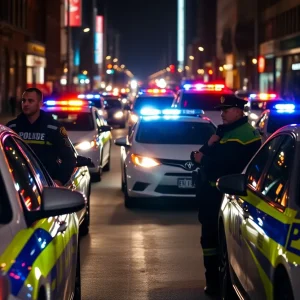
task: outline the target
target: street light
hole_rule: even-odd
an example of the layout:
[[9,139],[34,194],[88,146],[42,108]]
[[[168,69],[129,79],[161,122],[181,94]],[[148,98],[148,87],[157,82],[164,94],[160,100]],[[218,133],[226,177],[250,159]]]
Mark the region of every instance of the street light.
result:
[[111,56],[106,56],[106,60],[110,60],[111,58]]
[[204,48],[200,46],[199,48],[198,46],[198,50],[201,52],[205,51],[204,50]]
[[82,73],[84,74],[82,75],[87,75],[88,73],[87,69],[86,71],[85,69]]
[[194,56],[189,56],[190,61],[191,60],[194,60],[195,59]]
[[118,60],[116,57],[114,60],[113,58],[113,62],[116,62],[114,63],[118,62]]
[[257,64],[257,62],[258,62],[256,58],[253,58],[252,61],[253,64]]
[[83,31],[84,32],[86,33],[90,31],[90,28],[84,28]]
[[122,63],[121,68],[124,69],[125,67],[124,63],[123,65]]

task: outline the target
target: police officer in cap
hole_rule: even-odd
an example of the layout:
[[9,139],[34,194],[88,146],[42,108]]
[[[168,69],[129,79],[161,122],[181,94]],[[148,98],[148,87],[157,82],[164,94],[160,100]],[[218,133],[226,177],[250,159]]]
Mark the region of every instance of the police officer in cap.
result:
[[76,165],[76,157],[66,131],[59,123],[53,119],[51,115],[40,109],[43,104],[43,96],[41,91],[36,88],[27,88],[22,96],[22,113],[15,119],[11,121],[6,125],[17,133],[33,150],[43,164],[50,175],[58,185],[62,186],[68,182]]
[[220,99],[220,104],[218,107],[221,111],[221,116],[224,124],[218,126],[216,134],[211,136],[208,142],[197,151],[192,152],[191,157],[194,162],[200,166],[200,172],[196,182],[197,193],[196,197],[199,202],[199,211],[198,215],[199,221],[202,225],[201,244],[203,252],[206,280],[205,292],[209,295],[219,294],[220,290],[218,266],[218,215],[222,198],[222,194],[216,187],[216,182],[219,177],[230,174],[241,173],[244,168],[261,145],[261,138],[258,132],[248,123],[248,119],[243,112],[246,101],[233,95],[223,95]]

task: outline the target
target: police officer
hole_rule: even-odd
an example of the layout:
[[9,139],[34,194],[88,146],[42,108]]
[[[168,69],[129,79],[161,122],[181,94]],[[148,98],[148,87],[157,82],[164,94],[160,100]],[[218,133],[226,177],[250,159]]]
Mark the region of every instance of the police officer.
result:
[[43,96],[41,91],[36,88],[27,88],[22,96],[22,113],[15,119],[9,122],[6,126],[15,131],[33,150],[43,164],[50,175],[58,185],[62,186],[68,182],[76,165],[76,158],[74,153],[66,131],[58,122],[53,119],[51,115],[40,109],[43,104]]
[[243,113],[244,105],[248,102],[233,95],[225,95],[220,98],[220,102],[221,116],[223,121],[223,125],[219,125],[215,135],[212,135],[208,142],[198,151],[192,152],[191,156],[193,161],[200,165],[201,172],[196,184],[197,190],[197,198],[200,205],[198,217],[202,227],[201,245],[203,252],[206,280],[205,292],[209,295],[219,294],[220,290],[219,282],[218,261],[218,215],[222,198],[222,194],[216,189],[216,182],[219,177],[230,174],[237,173],[241,173],[251,158],[259,148],[261,144],[261,138],[259,134],[248,122],[248,118]]

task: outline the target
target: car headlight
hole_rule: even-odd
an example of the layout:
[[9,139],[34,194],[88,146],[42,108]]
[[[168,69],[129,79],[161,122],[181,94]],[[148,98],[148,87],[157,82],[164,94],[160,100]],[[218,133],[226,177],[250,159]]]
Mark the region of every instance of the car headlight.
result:
[[151,168],[160,165],[160,163],[154,159],[147,157],[140,156],[135,154],[132,154],[131,157],[132,163],[139,166],[146,168]]
[[103,111],[99,109],[98,112],[98,113],[101,117],[103,115]]
[[254,113],[250,113],[249,118],[253,120],[256,120],[260,117]]
[[131,121],[135,123],[137,122],[139,118],[138,117],[137,115],[133,114],[131,116]]
[[114,118],[119,119],[121,119],[124,115],[125,114],[121,111],[119,111],[114,114]]
[[76,149],[83,150],[88,150],[96,146],[96,142],[94,141],[84,141],[75,146]]

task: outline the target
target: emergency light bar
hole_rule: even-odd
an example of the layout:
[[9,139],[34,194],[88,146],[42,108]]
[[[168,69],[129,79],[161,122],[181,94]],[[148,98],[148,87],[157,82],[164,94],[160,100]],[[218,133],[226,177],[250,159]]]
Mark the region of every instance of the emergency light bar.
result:
[[296,108],[295,104],[285,103],[287,104],[277,104],[274,106],[274,110],[275,109],[277,113],[294,113]]
[[43,103],[47,106],[74,106],[72,107],[76,106],[77,107],[86,106],[90,103],[89,102],[81,100],[47,100]]
[[259,100],[267,100],[274,99],[278,98],[278,95],[273,93],[269,94],[270,93],[261,93],[259,94],[250,94],[249,98]]
[[184,84],[183,87],[186,90],[206,91],[221,91],[225,89],[225,85],[223,84],[210,84],[202,83],[198,83],[196,84]]
[[165,89],[162,89],[155,88],[151,89],[143,89],[139,91],[140,96],[142,94],[168,94],[166,93],[170,94],[173,94],[173,92],[169,90]]
[[181,115],[184,116],[188,116],[203,115],[204,113],[204,111],[200,109],[182,109],[184,110],[176,109],[167,109],[161,110],[149,107],[144,107],[146,108],[141,109],[140,114],[143,116],[177,116]]
[[79,97],[77,98],[82,99],[100,99],[100,95],[99,94],[93,95],[95,94],[81,94],[77,96]]

